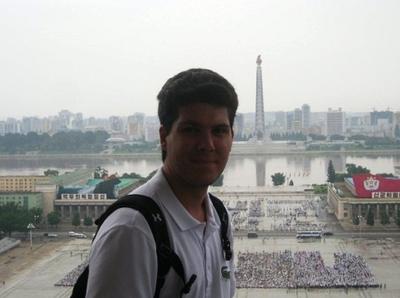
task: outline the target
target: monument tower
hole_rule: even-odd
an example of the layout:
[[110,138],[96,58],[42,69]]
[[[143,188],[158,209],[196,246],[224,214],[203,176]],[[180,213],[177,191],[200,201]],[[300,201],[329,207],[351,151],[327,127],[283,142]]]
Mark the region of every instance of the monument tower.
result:
[[261,55],[258,55],[256,62],[257,63],[256,80],[256,105],[255,128],[255,135],[257,138],[257,140],[264,140],[265,130],[264,110],[263,93],[262,72],[261,65],[262,61],[261,59]]

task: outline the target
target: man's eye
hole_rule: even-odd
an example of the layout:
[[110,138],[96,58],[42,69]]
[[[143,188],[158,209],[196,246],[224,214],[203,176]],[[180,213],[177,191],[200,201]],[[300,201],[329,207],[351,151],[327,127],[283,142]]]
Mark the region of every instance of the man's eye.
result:
[[224,135],[229,133],[229,128],[225,127],[218,127],[213,129],[213,133],[216,135]]
[[190,126],[182,128],[182,130],[184,133],[188,133],[193,134],[198,132],[199,130],[197,128]]

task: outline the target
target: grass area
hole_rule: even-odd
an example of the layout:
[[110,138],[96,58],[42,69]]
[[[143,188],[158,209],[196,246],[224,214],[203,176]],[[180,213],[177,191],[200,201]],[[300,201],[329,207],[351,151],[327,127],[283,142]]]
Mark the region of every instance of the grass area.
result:
[[315,194],[327,194],[327,184],[313,184],[312,186]]

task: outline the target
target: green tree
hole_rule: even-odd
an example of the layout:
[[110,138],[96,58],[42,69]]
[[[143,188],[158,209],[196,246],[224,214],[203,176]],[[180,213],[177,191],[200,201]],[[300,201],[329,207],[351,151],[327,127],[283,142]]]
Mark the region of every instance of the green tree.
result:
[[326,140],[326,136],[317,134],[310,134],[309,137],[312,137],[310,138],[314,141],[321,141]]
[[344,140],[345,138],[344,136],[335,134],[335,135],[330,136],[330,138],[332,141],[339,140]]
[[350,164],[346,164],[346,173],[336,173],[335,176],[335,180],[336,182],[340,182],[344,181],[344,178],[350,177],[356,174],[369,173],[370,173],[370,170],[368,168],[349,163]]
[[367,168],[350,163],[351,164],[346,164],[346,167],[347,173],[350,177],[351,176],[355,174],[370,173],[370,170]]
[[334,183],[336,180],[336,174],[333,164],[332,160],[329,160],[329,162],[327,172],[327,181],[331,183]]
[[108,171],[105,169],[99,166],[97,166],[94,173],[94,178],[97,179],[102,179],[103,177],[108,175]]
[[380,217],[381,223],[382,225],[386,225],[390,223],[390,220],[387,212],[385,211],[384,210],[381,214],[381,219]]
[[51,169],[46,169],[48,170],[44,171],[44,175],[47,176],[57,176],[59,175],[59,171],[54,169],[55,170]]
[[74,213],[72,217],[72,222],[71,222],[73,226],[80,226],[80,217],[79,213]]
[[122,178],[126,178],[139,179],[143,179],[145,178],[141,176],[141,175],[134,172],[129,173],[131,174],[125,173],[120,177]]
[[373,213],[371,208],[369,208],[368,211],[366,219],[366,223],[371,226],[375,225],[374,224],[374,213]]
[[312,185],[314,193],[317,194],[327,194],[327,186],[326,184],[316,185],[318,184],[314,184]]
[[91,226],[93,225],[93,221],[91,217],[86,216],[84,219],[83,225],[84,224],[86,226]]
[[10,237],[13,231],[17,231],[22,232],[27,230],[28,224],[32,222],[32,214],[26,209],[14,203],[8,203],[4,205],[0,205],[0,231],[7,233]]
[[101,182],[97,184],[93,192],[94,193],[104,193],[107,195],[107,199],[115,199],[115,194],[114,189],[115,191],[115,185],[119,184],[121,181],[117,178],[112,178],[114,179],[109,179]]
[[57,227],[61,220],[61,217],[59,213],[55,211],[53,211],[47,214],[47,221],[49,225]]
[[400,227],[400,209],[398,209],[397,214],[396,220],[396,224]]
[[285,177],[283,173],[278,173],[280,172],[276,173],[272,175],[271,176],[274,187],[275,186],[281,185],[285,183]]

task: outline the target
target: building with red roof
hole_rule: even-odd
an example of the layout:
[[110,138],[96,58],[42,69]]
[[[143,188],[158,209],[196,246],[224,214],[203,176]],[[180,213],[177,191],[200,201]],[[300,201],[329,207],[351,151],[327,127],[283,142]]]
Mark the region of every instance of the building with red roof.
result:
[[328,184],[328,205],[334,212],[338,220],[351,222],[353,217],[361,217],[365,218],[369,209],[372,209],[375,219],[379,219],[382,213],[386,212],[389,217],[396,218],[400,204],[400,177],[386,177],[381,175],[365,174],[358,174],[345,179],[344,182]]

